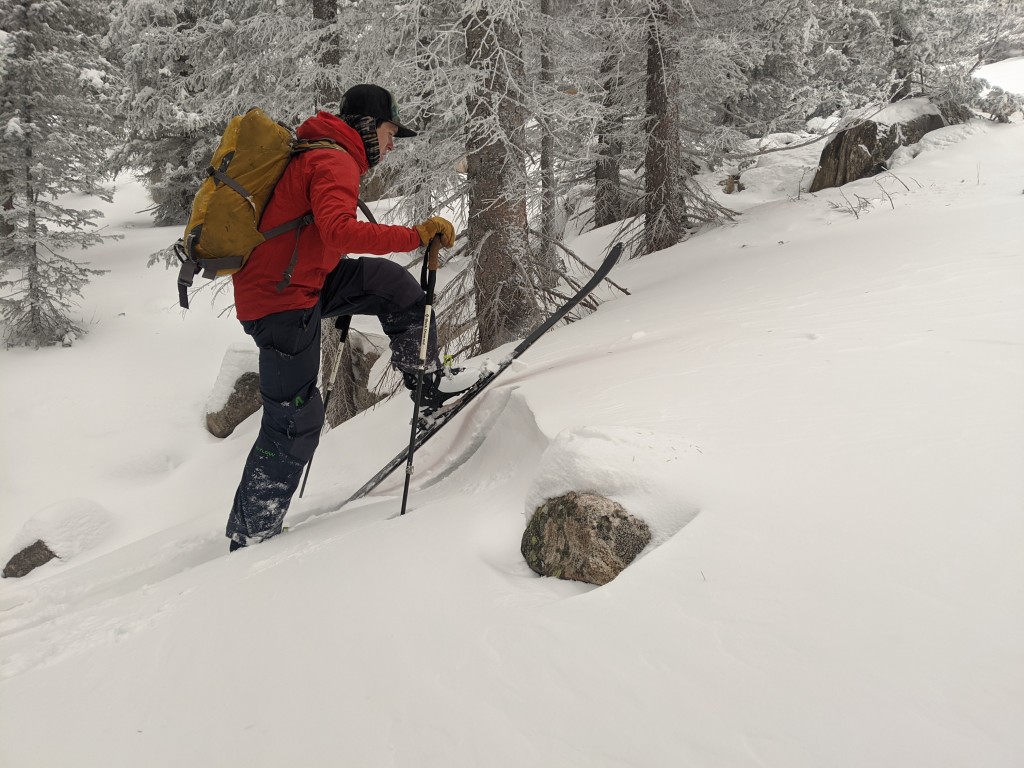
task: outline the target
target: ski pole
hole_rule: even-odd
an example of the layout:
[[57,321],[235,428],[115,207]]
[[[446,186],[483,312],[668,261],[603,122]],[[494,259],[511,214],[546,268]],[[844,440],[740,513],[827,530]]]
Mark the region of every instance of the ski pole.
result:
[[[324,410],[326,419],[327,409],[339,370],[340,364],[350,325],[352,316],[347,315],[336,318],[335,325],[339,332],[339,343],[333,369],[326,386],[324,396]],[[299,498],[303,497],[311,466],[313,456],[306,465],[301,486],[299,492]]]
[[437,269],[439,265],[440,235],[435,235],[425,250],[423,267],[421,271],[421,285],[426,292],[423,325],[417,370],[417,379],[410,439],[400,516],[406,513],[411,477],[414,471],[413,461],[422,393],[425,368],[427,360],[429,337]]

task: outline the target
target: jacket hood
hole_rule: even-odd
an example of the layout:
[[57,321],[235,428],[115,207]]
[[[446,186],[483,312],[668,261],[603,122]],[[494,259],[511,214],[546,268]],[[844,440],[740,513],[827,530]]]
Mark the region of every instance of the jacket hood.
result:
[[328,139],[341,145],[356,161],[361,174],[365,174],[370,168],[362,138],[358,132],[337,116],[329,112],[322,111],[306,120],[295,130],[298,138],[307,140]]

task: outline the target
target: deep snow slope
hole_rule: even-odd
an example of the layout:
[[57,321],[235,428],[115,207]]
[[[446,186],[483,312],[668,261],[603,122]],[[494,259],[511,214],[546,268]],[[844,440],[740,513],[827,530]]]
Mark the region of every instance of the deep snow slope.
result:
[[[5,354],[16,386],[78,368],[85,383],[77,393],[45,388],[52,413],[4,402],[4,420],[24,435],[26,456],[50,446],[61,463],[46,473],[4,448],[26,481],[8,480],[15,500],[39,499],[38,483],[52,483],[57,510],[17,521],[41,524],[81,508],[98,521],[79,554],[0,588],[0,762],[5,766],[776,766],[780,768],[1019,765],[1024,749],[1024,513],[1024,125],[978,124],[937,131],[896,174],[813,195],[799,194],[800,171],[818,152],[766,160],[744,217],[663,252],[622,265],[613,276],[633,294],[610,298],[595,314],[545,337],[417,458],[411,514],[398,519],[401,475],[349,508],[336,507],[407,440],[409,402],[400,397],[326,434],[306,498],[294,504],[287,535],[228,557],[221,527],[256,420],[224,442],[203,436],[198,416],[225,348],[241,334],[209,308],[183,320],[173,308],[173,279],[129,259],[158,238],[143,226],[108,251],[121,269],[94,287],[95,331],[70,350]],[[561,487],[597,488],[653,521],[657,543],[613,583],[599,589],[535,577],[517,552],[529,504]],[[611,233],[599,230],[572,245],[596,259]],[[90,405],[77,424],[61,421],[62,397]],[[150,380],[127,386],[141,361]],[[113,311],[123,290],[128,316]]]

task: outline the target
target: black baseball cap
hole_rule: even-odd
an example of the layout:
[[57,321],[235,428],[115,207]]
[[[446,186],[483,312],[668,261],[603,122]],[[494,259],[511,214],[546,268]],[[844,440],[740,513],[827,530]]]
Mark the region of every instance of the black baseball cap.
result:
[[348,89],[342,97],[340,106],[339,115],[363,115],[372,117],[379,121],[385,121],[390,122],[398,126],[397,138],[415,137],[417,133],[402,124],[399,120],[398,108],[392,95],[389,91],[379,86],[370,84],[359,84]]

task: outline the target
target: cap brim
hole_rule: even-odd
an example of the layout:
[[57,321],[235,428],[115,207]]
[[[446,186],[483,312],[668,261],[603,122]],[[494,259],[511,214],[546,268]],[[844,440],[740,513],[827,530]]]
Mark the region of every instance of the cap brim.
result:
[[395,123],[398,127],[397,133],[395,134],[396,138],[409,138],[417,136],[418,132],[412,130],[401,124]]

